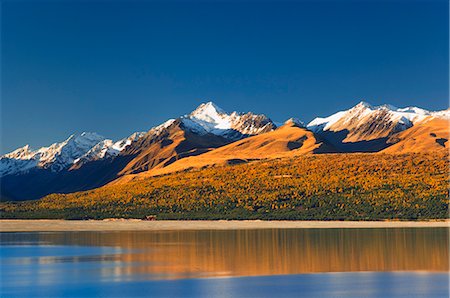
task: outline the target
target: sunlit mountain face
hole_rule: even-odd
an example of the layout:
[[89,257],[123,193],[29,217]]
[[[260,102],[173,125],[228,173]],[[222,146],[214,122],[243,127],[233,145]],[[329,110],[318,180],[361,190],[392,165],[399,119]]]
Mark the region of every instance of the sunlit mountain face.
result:
[[28,145],[0,157],[1,193],[1,200],[18,200],[37,199],[52,193],[67,193],[95,188],[115,180],[141,173],[148,175],[166,174],[187,169],[241,163],[256,160],[289,157],[311,154],[366,152],[380,152],[392,154],[415,152],[446,152],[448,147],[449,110],[434,112],[415,107],[398,108],[390,105],[375,106],[362,102],[347,110],[338,112],[328,117],[315,119],[305,126],[301,120],[292,118],[283,123],[275,122],[265,115],[261,114],[233,112],[228,113],[212,102],[206,102],[187,114],[174,119],[170,119],[146,132],[136,132],[120,140],[111,140],[97,134],[88,132],[72,135],[64,141],[34,150]]

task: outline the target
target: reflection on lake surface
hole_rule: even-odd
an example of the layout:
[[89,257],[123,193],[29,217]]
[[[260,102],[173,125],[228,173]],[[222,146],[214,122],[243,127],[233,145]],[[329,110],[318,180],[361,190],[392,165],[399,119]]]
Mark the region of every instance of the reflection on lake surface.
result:
[[[1,233],[1,277],[2,289],[8,294],[26,296],[27,292],[16,291],[20,287],[39,286],[59,285],[69,289],[71,284],[89,283],[93,281],[109,283],[130,282],[158,281],[161,286],[165,280],[172,280],[171,285],[183,283],[183,280],[210,277],[260,276],[258,280],[275,275],[293,275],[283,281],[299,278],[300,274],[335,272],[342,278],[346,276],[343,272],[352,272],[349,283],[369,274],[360,272],[373,272],[414,271],[415,285],[409,284],[413,279],[405,280],[406,288],[420,287],[415,293],[428,284],[419,285],[426,275],[432,285],[430,289],[439,290],[438,294],[448,294],[449,246],[449,237],[447,228],[396,228],[392,229],[286,229],[206,231],[122,232],[72,232],[50,233]],[[430,275],[441,279],[438,284],[430,279]],[[302,284],[304,277],[293,284]],[[60,296],[63,292],[56,292],[54,296]],[[387,277],[381,274],[380,281]],[[435,292],[426,292],[427,296]]]

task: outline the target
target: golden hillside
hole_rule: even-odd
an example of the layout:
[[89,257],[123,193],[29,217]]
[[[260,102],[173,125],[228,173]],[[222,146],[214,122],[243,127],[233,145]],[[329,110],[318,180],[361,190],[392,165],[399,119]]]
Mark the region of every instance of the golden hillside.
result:
[[158,218],[189,219],[345,219],[363,220],[368,219],[427,219],[448,217],[448,169],[449,163],[447,154],[366,154],[310,154],[284,158],[259,161],[245,164],[212,167],[135,180],[124,184],[107,185],[94,190],[68,194],[54,194],[37,201],[0,204],[0,213],[3,218],[90,218],[125,217],[141,218],[154,213]]
[[161,164],[146,172],[140,173],[136,175],[126,175],[111,183],[126,183],[132,179],[140,179],[147,177],[175,172],[193,168],[200,168],[210,166],[218,166],[243,163],[256,160],[286,157],[292,157],[305,154],[331,152],[335,151],[332,146],[319,139],[310,131],[304,128],[297,126],[294,122],[289,122],[276,130],[246,138],[212,150],[205,153],[180,159],[168,165]]
[[209,151],[209,149],[222,146],[230,142],[220,137],[210,134],[202,135],[196,134],[184,129],[181,125],[180,121],[176,121],[161,133],[155,137],[150,133],[127,149],[125,154],[134,157],[117,175],[122,175],[143,172],[158,167],[164,167],[178,160],[189,156],[196,155]]
[[444,119],[431,119],[417,124],[412,127],[393,136],[390,141],[396,143],[380,152],[385,153],[391,153],[393,154],[415,152],[448,152],[449,144],[448,145],[449,133],[449,121]]
[[[243,139],[221,147],[213,149],[202,154],[180,158],[169,164],[161,163],[148,171],[142,172],[136,175],[125,175],[109,184],[126,183],[132,180],[181,171],[189,169],[197,169],[212,166],[220,166],[243,163],[258,160],[291,157],[307,154],[338,152],[334,147],[309,130],[297,126],[291,121],[276,130]],[[394,144],[379,152],[391,154],[406,153],[440,152],[445,153],[448,149],[448,141],[449,128],[447,119],[430,118],[404,131],[395,134],[389,138],[389,142]]]

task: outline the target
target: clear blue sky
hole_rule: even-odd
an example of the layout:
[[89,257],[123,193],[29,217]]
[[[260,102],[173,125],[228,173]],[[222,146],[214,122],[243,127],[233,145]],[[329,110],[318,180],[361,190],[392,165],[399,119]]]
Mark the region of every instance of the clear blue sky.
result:
[[306,121],[352,106],[362,99],[374,104],[389,103],[398,106],[414,105],[433,110],[448,108],[448,2],[443,0],[409,1],[404,0],[390,1],[259,1],[113,1],[3,1],[2,5],[1,25],[2,91],[1,95],[2,153],[6,152],[28,143],[35,148],[62,140],[74,132],[93,131],[114,139],[126,136],[134,131],[147,130],[169,118],[189,112],[201,102],[211,100],[226,110],[249,111],[266,114],[278,122],[294,116]]

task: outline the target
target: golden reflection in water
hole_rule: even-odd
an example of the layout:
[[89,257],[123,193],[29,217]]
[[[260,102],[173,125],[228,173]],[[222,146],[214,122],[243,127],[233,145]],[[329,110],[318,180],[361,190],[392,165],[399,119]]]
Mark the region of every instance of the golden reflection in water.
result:
[[159,278],[168,278],[210,276],[241,276],[327,272],[372,271],[449,271],[449,237],[447,228],[404,228],[402,229],[286,229],[211,231],[120,232],[93,232],[47,233],[39,234],[39,241],[68,245],[111,246],[125,249],[118,257],[118,266],[113,269],[116,275],[153,274]]

